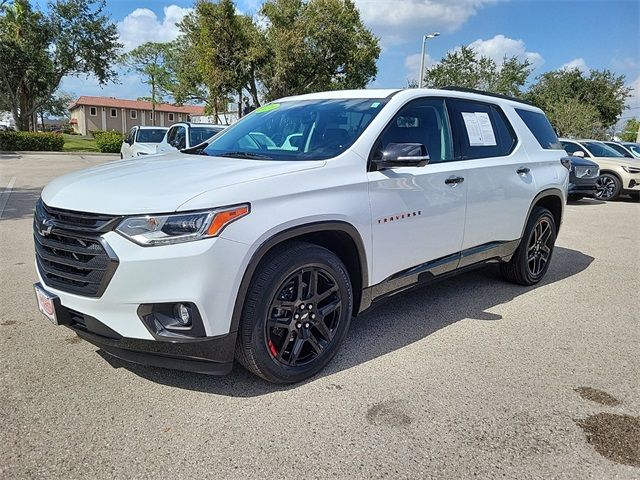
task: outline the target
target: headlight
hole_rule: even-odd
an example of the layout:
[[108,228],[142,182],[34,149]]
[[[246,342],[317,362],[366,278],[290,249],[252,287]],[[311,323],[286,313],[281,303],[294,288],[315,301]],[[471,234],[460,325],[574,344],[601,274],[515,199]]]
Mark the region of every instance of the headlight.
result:
[[116,229],[117,232],[136,243],[143,246],[153,246],[180,243],[218,236],[226,226],[251,212],[249,204],[245,204],[228,208],[197,212],[162,215],[153,215],[130,217],[123,220]]
[[635,174],[640,173],[640,168],[635,167],[623,166],[621,167],[628,173],[630,173]]

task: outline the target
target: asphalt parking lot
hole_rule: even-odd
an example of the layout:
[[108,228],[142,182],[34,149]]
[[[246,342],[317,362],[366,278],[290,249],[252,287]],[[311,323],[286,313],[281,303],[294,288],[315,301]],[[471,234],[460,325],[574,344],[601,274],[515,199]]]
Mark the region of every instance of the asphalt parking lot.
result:
[[32,287],[36,277],[33,262],[30,213],[42,187],[55,176],[105,161],[105,157],[74,155],[0,155],[0,304],[0,422],[0,478],[406,478],[573,478],[577,479],[640,478],[640,430],[640,204],[629,200],[609,203],[587,200],[568,205],[550,269],[544,283],[529,289],[501,281],[495,267],[488,267],[397,297],[357,319],[340,353],[322,374],[300,385],[280,387],[265,383],[237,366],[228,377],[210,377],[131,365],[96,353],[96,349],[63,327],[54,327],[37,312]]

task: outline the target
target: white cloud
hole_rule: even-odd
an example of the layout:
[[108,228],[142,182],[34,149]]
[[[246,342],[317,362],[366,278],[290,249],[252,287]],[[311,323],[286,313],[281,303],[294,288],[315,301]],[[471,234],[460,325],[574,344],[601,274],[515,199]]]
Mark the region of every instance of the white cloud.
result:
[[176,5],[170,5],[163,8],[164,17],[161,20],[152,10],[145,8],[139,8],[130,13],[121,21],[117,23],[118,32],[120,37],[120,41],[124,44],[125,51],[129,51],[143,43],[151,41],[156,42],[168,42],[174,40],[179,34],[179,30],[176,24],[182,20],[192,9],[188,8],[183,8]]
[[368,0],[354,0],[364,22],[376,35],[380,36],[383,45],[393,45],[412,41],[418,43],[421,36],[425,33],[436,31],[452,32],[461,27],[470,17],[474,15],[484,6],[496,3],[500,0],[398,0],[390,1]]
[[488,57],[495,61],[498,66],[502,64],[505,57],[516,57],[521,60],[525,59],[529,61],[534,69],[538,68],[544,63],[544,59],[539,53],[526,51],[525,45],[523,40],[518,40],[510,38],[500,34],[490,39],[486,40],[479,39],[468,45],[478,53]]
[[[421,53],[416,53],[406,57],[404,64],[406,71],[406,75],[408,80],[417,80],[419,76],[419,73],[421,61]],[[430,55],[426,54],[425,57],[425,68],[428,68],[432,66],[436,63]]]
[[561,69],[568,70],[572,70],[577,69],[582,72],[586,72],[589,69],[584,58],[580,57],[581,58],[576,58],[566,63],[561,66]]

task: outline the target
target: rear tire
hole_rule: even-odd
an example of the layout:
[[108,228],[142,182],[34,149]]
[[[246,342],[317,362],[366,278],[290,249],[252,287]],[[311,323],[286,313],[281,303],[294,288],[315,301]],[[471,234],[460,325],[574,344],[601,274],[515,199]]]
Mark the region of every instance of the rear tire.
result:
[[501,274],[509,281],[528,286],[538,283],[545,275],[550,265],[556,238],[557,229],[553,215],[548,209],[541,207],[534,207],[517,250],[509,262],[500,263]]
[[598,199],[608,201],[616,200],[620,194],[622,186],[622,182],[615,174],[607,173],[602,173],[596,183],[597,186],[595,196]]
[[333,358],[346,336],[351,319],[353,306],[353,292],[347,269],[337,256],[330,251],[317,245],[294,241],[277,247],[262,260],[255,273],[248,290],[239,329],[236,350],[236,358],[246,369],[270,382],[279,383],[295,383],[315,375]]

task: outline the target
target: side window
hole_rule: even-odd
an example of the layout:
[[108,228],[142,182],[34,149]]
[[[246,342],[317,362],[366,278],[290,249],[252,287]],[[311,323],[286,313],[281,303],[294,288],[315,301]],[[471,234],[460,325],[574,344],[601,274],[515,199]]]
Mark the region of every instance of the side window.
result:
[[169,129],[167,135],[167,143],[170,145],[174,142],[176,134],[177,127],[173,127]]
[[391,143],[417,143],[425,145],[430,158],[430,163],[438,163],[453,159],[451,133],[444,99],[434,98],[414,100],[403,107],[390,122],[374,146],[373,155],[374,160],[380,158],[387,145]]
[[501,109],[495,105],[483,102],[455,99],[451,99],[450,102],[457,149],[457,159],[463,160],[505,156],[511,153],[517,142],[517,137]]
[[179,149],[183,149],[186,148],[186,131],[185,127],[181,126],[177,127],[173,146],[174,146]]
[[135,127],[130,130],[126,139],[126,142],[130,144],[131,144],[134,142],[135,138],[136,129]]
[[590,156],[588,152],[583,148],[577,144],[572,142],[561,142],[563,149],[570,155],[571,155],[577,151],[580,151],[584,153],[585,157],[586,157]]

